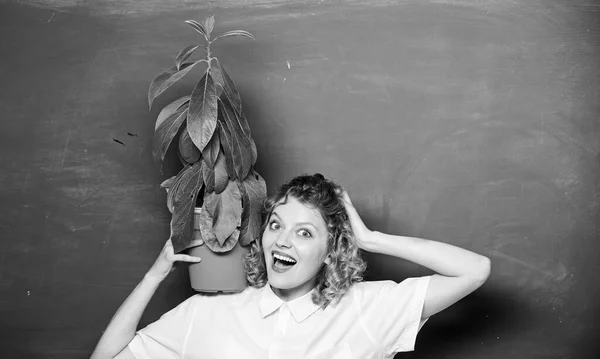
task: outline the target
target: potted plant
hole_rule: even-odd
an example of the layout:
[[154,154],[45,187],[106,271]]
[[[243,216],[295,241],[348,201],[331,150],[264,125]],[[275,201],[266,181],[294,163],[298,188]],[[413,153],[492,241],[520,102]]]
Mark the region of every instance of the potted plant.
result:
[[[190,94],[175,100],[164,107],[157,117],[153,142],[153,156],[163,173],[163,164],[168,148],[177,145],[177,152],[184,168],[161,184],[167,190],[167,206],[172,215],[170,225],[172,242],[176,253],[187,251],[202,258],[201,262],[190,266],[190,276],[192,287],[199,291],[241,291],[246,285],[243,263],[244,247],[248,246],[258,236],[261,224],[260,207],[266,195],[266,183],[253,168],[257,158],[257,151],[242,106],[240,95],[232,79],[216,57],[212,56],[211,45],[217,40],[232,36],[243,36],[255,39],[249,32],[241,30],[228,31],[211,39],[211,34],[215,23],[214,16],[209,16],[202,22],[191,20],[184,21],[200,34],[201,43],[184,47],[175,58],[175,65],[156,76],[149,85],[148,98],[150,109],[155,98],[198,65],[206,66],[201,78],[195,85]],[[199,48],[206,49],[206,57],[196,60],[190,60]]]

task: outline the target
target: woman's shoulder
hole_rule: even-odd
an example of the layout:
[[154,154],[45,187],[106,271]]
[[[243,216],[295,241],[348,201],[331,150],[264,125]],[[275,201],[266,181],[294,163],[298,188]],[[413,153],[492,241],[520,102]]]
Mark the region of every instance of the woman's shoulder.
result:
[[353,284],[348,293],[354,297],[357,301],[370,301],[380,296],[385,296],[394,293],[403,292],[408,294],[415,290],[424,283],[427,282],[429,277],[413,277],[405,279],[399,283],[391,280],[364,281]]
[[390,286],[396,285],[395,281],[387,280],[379,280],[375,281],[363,281],[353,284],[348,292],[355,295],[359,294],[362,295],[372,293],[380,290],[385,287]]

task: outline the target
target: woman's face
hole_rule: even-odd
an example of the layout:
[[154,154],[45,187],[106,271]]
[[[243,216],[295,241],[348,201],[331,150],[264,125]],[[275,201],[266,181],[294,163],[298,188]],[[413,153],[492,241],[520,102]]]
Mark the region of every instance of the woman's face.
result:
[[275,293],[281,298],[288,301],[299,297],[309,292],[316,284],[316,276],[326,260],[328,243],[328,232],[326,224],[318,210],[303,204],[293,197],[288,195],[287,202],[276,206],[268,220],[267,226],[262,237],[268,280]]

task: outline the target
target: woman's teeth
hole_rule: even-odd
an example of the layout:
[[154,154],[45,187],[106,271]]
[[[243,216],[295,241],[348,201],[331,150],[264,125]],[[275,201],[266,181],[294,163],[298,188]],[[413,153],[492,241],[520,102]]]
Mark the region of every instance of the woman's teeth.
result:
[[293,258],[275,253],[274,252],[273,257],[277,260],[283,262],[283,264],[291,265],[296,264],[296,262]]

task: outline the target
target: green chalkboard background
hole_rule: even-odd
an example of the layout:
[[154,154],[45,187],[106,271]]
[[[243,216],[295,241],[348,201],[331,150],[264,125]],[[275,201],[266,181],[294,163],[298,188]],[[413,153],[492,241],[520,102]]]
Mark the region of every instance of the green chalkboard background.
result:
[[[368,225],[380,231],[426,237],[462,246],[491,257],[494,269],[488,282],[474,294],[431,319],[421,332],[415,352],[403,356],[409,358],[595,358],[599,348],[600,198],[600,7],[594,1],[449,1],[235,1],[205,2],[144,0],[139,1],[1,1],[0,10],[0,348],[1,358],[87,358],[112,315],[150,266],[168,235],[169,216],[160,182],[164,179],[151,157],[151,143],[155,117],[161,107],[191,89],[193,79],[183,80],[162,96],[149,112],[145,93],[152,77],[171,65],[179,49],[194,42],[196,34],[183,21],[215,14],[218,31],[242,28],[255,34],[257,40],[225,39],[213,49],[237,82],[259,152],[258,170],[268,183],[269,192],[295,174],[320,172],[346,186]],[[180,268],[159,288],[140,324],[147,325],[191,294],[185,267]],[[390,257],[369,256],[369,279],[399,279],[428,272]]]

